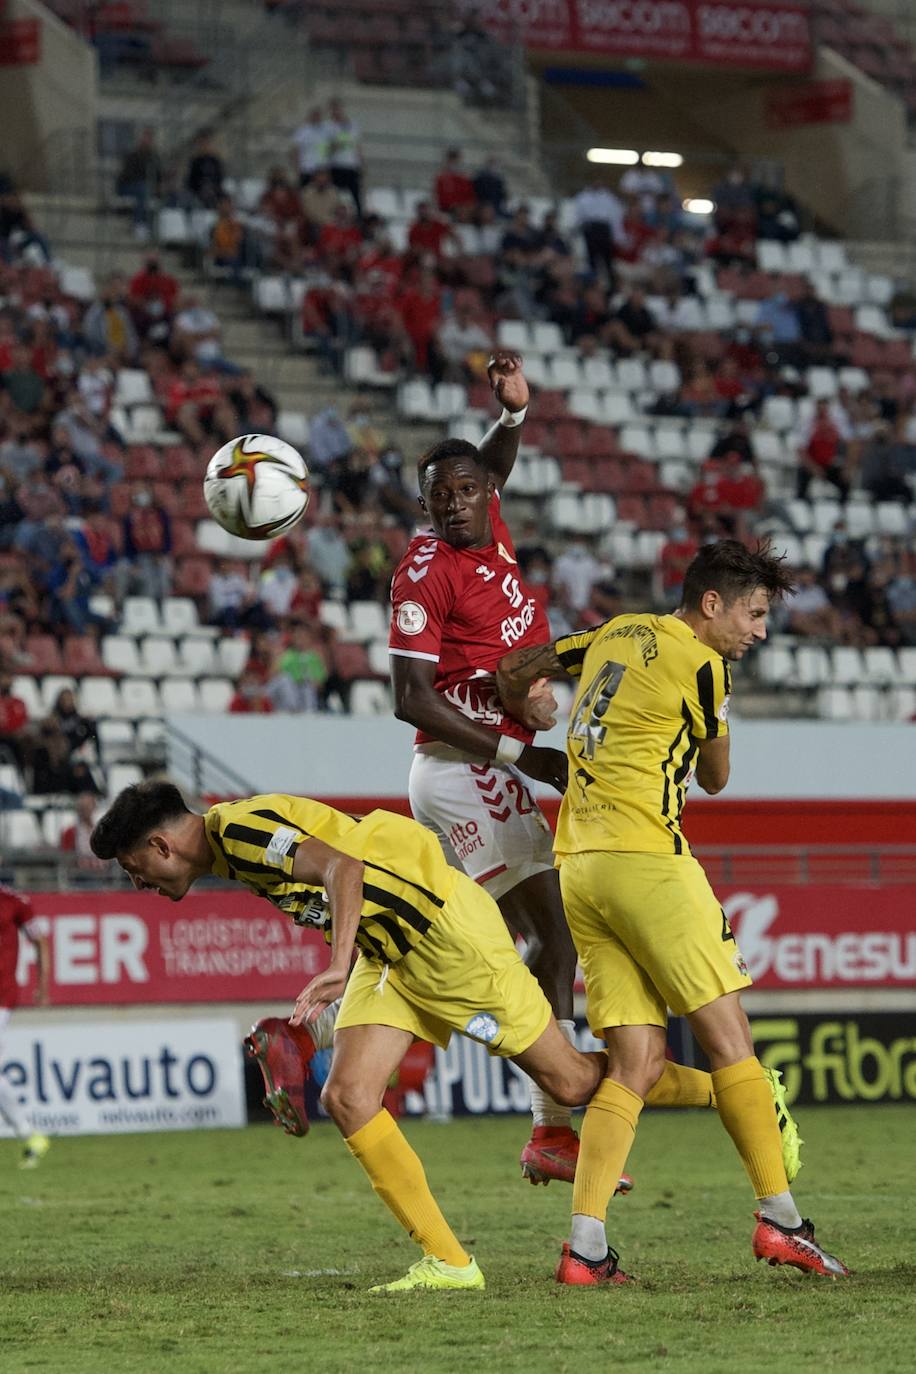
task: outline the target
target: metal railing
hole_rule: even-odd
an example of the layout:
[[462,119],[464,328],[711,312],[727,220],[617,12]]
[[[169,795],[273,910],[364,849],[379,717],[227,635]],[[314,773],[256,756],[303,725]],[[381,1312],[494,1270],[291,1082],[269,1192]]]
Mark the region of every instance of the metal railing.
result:
[[862,885],[897,885],[916,884],[916,845],[859,845],[825,846],[801,845],[741,848],[729,846],[696,846],[694,853],[703,866],[712,885],[739,883],[768,883],[794,885],[823,884]]
[[185,790],[199,797],[243,797],[251,795],[257,791],[256,787],[222,760],[204,749],[193,739],[166,720],[165,724],[166,734],[167,769],[170,777]]

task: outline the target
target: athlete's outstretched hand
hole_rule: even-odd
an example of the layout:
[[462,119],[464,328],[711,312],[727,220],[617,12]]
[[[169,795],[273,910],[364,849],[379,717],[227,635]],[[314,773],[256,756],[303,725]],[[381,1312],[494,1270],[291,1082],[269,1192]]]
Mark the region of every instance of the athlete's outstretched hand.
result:
[[342,971],[331,964],[327,969],[315,976],[299,994],[288,1023],[298,1025],[312,1022],[327,1006],[343,993],[348,977],[348,970]]
[[550,730],[556,723],[557,702],[548,679],[542,678],[532,683],[525,701],[521,721],[530,731]]
[[525,408],[529,403],[530,398],[528,384],[523,373],[521,355],[508,350],[496,350],[488,365],[488,379],[497,399],[509,412],[516,412]]
[[568,761],[564,752],[553,748],[530,745],[523,750],[516,764],[520,771],[533,779],[547,783],[561,793],[565,792],[567,786],[568,770]]

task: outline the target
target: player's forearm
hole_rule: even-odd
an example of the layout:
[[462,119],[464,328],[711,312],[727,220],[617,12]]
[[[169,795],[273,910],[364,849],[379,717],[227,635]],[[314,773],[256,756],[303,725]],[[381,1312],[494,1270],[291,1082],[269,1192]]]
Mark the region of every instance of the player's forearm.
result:
[[494,758],[500,735],[492,730],[468,718],[433,689],[419,688],[412,690],[408,687],[396,700],[395,713],[398,719],[404,720],[435,739],[486,761]]
[[521,439],[523,425],[519,423],[509,426],[501,420],[496,422],[486,434],[478,447],[478,452],[483,463],[494,475],[501,486],[506,481],[511,473],[517,457]]
[[43,1002],[49,1001],[50,981],[50,943],[47,935],[42,935],[36,940],[37,954],[37,990],[39,999]]
[[324,877],[324,883],[331,915],[331,952],[330,967],[343,971],[349,970],[362,911],[364,863],[340,853],[327,867]]
[[511,651],[500,660],[496,673],[497,691],[504,706],[516,718],[523,718],[524,708],[530,687],[539,678],[565,677],[566,673],[558,658],[553,643],[524,647]]

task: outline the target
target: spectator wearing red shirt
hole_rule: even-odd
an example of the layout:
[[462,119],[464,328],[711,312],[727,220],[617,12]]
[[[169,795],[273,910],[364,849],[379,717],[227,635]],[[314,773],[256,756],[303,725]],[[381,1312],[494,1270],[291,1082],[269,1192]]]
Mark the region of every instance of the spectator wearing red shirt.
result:
[[431,269],[422,269],[416,283],[403,291],[398,299],[398,308],[405,329],[414,347],[417,368],[423,371],[428,371],[432,357],[432,344],[441,322],[441,294],[436,274]]
[[239,679],[237,689],[230,702],[229,711],[234,714],[263,713],[272,713],[274,709],[272,702],[265,692],[257,674],[251,671],[245,671]]
[[357,261],[363,238],[361,231],[355,220],[355,212],[350,204],[342,202],[334,209],[333,220],[321,228],[317,242],[317,251],[320,258],[333,270],[350,267]]
[[701,477],[688,496],[688,508],[692,517],[697,518],[710,515],[718,516],[726,529],[737,537],[742,537],[744,514],[756,509],[763,500],[764,490],[763,483],[752,467],[742,461],[736,453],[730,453],[719,459],[706,461]]
[[191,444],[197,446],[206,442],[207,436],[203,421],[209,418],[221,395],[219,384],[215,378],[204,374],[196,361],[190,358],[182,365],[180,373],[174,377],[167,389],[165,400],[166,415],[169,423],[178,428]]
[[430,253],[438,257],[442,256],[445,243],[455,238],[451,226],[433,214],[428,201],[418,202],[416,209],[416,218],[409,231],[408,240],[409,247],[419,253]]
[[843,446],[840,432],[830,413],[829,400],[823,399],[818,401],[815,413],[806,432],[802,436],[797,474],[797,496],[805,500],[811,482],[815,477],[831,482],[838,489],[842,502],[848,498],[849,484],[843,460]]
[[159,603],[169,595],[171,584],[171,561],[169,556],[172,547],[171,524],[167,512],[155,504],[152,491],[144,484],[134,490],[131,508],[123,518],[123,557],[115,569],[115,593],[119,604],[130,593],[153,598]]
[[28,711],[24,701],[12,693],[12,677],[4,672],[0,677],[0,752],[7,749],[14,758],[18,766],[22,766],[25,760],[27,749],[29,720]]
[[129,283],[128,302],[138,331],[142,337],[158,342],[167,339],[179,292],[179,284],[174,276],[161,270],[159,255],[149,254],[142,269],[136,273]]
[[680,602],[686,570],[699,550],[699,543],[688,527],[680,511],[664,545],[659,550],[655,573],[655,594],[658,602],[668,609],[678,606]]
[[306,240],[306,220],[301,200],[282,168],[274,168],[269,173],[268,184],[259,202],[259,214],[272,228],[272,239],[269,252],[273,265],[283,270],[299,270],[303,262],[303,251]]
[[437,207],[442,213],[451,215],[455,210],[475,208],[477,201],[476,193],[472,181],[462,168],[462,157],[459,150],[451,149],[446,154],[442,169],[435,180],[435,192]]
[[[19,951],[19,940],[22,935],[34,946],[37,956],[38,973],[35,1000],[41,1006],[49,1003],[50,963],[49,933],[47,918],[35,916],[30,900],[6,887],[0,887],[0,1032],[1,1034],[19,1000],[19,989],[16,975]],[[4,1076],[0,1074],[0,1114],[24,1144],[20,1167],[35,1167],[48,1149],[51,1143],[46,1136],[34,1131],[20,1104],[16,1091]]]

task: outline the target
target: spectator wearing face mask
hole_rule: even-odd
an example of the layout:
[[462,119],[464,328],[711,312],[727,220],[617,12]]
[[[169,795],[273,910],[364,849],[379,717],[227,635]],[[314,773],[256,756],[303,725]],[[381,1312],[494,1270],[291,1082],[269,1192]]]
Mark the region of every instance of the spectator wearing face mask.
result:
[[171,585],[171,559],[172,537],[170,519],[165,509],[155,503],[152,491],[145,485],[134,490],[131,507],[123,519],[123,556],[115,571],[115,590],[120,605],[126,595],[133,594],[150,597],[161,603],[169,594]]
[[240,678],[236,690],[230,702],[229,711],[234,714],[253,714],[272,713],[274,709],[273,703],[267,694],[262,683],[255,672],[245,671]]

